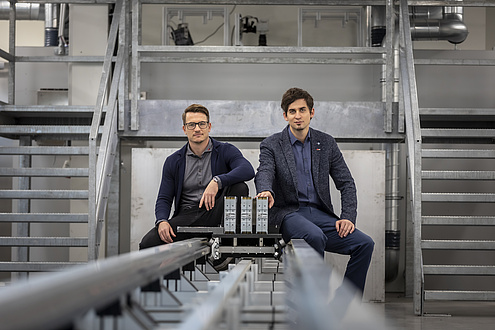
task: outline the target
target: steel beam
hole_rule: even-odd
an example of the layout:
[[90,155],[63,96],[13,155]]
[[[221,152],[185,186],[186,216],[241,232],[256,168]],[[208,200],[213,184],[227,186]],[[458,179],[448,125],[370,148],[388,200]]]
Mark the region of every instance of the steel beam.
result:
[[[98,262],[91,262],[86,265],[73,268],[65,272],[57,273],[32,279],[28,282],[3,288],[0,297],[0,318],[2,322],[2,329],[6,330],[23,329],[51,329],[69,326],[75,318],[81,316],[91,309],[105,307],[136,288],[173,271],[179,267],[206,255],[209,251],[206,240],[198,239],[192,239],[114,257]],[[25,312],[29,310],[29,317],[25,317]]]

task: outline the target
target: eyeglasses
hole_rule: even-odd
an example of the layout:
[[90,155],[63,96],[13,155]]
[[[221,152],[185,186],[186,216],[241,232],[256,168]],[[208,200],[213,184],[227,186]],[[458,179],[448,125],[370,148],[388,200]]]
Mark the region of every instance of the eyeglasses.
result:
[[208,124],[208,122],[206,121],[201,121],[199,122],[193,122],[185,123],[185,127],[189,130],[193,130],[197,127],[195,126],[198,125],[200,129],[204,129],[207,128]]

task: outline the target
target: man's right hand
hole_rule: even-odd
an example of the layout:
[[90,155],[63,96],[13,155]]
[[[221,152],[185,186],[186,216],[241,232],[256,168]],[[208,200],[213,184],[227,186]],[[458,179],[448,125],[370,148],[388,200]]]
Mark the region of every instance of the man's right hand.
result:
[[166,243],[172,243],[173,241],[172,236],[176,238],[176,236],[171,226],[168,221],[163,221],[159,223],[158,228],[158,233],[160,237],[160,239]]
[[271,192],[269,191],[261,191],[256,197],[256,198],[261,197],[267,197],[268,199],[268,205],[270,209],[274,204],[274,199]]

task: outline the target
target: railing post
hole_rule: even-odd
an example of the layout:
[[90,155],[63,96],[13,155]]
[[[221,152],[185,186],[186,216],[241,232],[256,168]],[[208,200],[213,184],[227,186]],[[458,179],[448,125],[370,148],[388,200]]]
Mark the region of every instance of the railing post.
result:
[[421,240],[421,203],[422,199],[421,192],[421,155],[422,143],[419,116],[419,111],[416,80],[415,76],[412,40],[410,30],[409,12],[407,0],[401,0],[400,5],[400,34],[401,39],[400,54],[401,78],[406,125],[406,134],[408,150],[408,166],[410,177],[411,201],[411,206],[413,229],[413,236],[414,264],[413,269],[414,290],[413,294],[414,308],[414,313],[422,316],[424,297]]

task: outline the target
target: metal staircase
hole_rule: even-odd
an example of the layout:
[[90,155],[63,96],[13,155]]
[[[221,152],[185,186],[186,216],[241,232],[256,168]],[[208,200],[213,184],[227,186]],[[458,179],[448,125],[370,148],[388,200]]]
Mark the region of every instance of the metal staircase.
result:
[[[495,195],[493,185],[495,178],[494,164],[495,154],[495,109],[449,108],[419,108],[418,95],[416,87],[415,65],[495,65],[495,60],[414,59],[411,35],[403,26],[409,26],[407,1],[403,0],[401,6],[401,79],[405,112],[410,182],[411,209],[414,233],[414,313],[423,316],[426,300],[495,300],[493,277],[495,273],[495,242],[485,226],[495,226]],[[474,279],[468,283],[462,279],[470,276]]]
[[[101,235],[106,214],[110,183],[118,141],[117,126],[117,98],[124,100],[124,85],[121,79],[127,47],[125,41],[125,2],[117,2],[114,8],[105,56],[98,59],[91,57],[85,59],[74,56],[64,57],[37,57],[30,59],[15,56],[15,49],[12,39],[10,47],[11,53],[2,55],[8,60],[14,74],[16,61],[30,61],[102,62],[102,72],[95,106],[18,106],[14,104],[15,86],[15,75],[9,75],[9,104],[0,104],[0,136],[19,141],[18,146],[0,147],[0,155],[13,157],[12,167],[0,169],[0,177],[17,177],[17,188],[0,191],[0,198],[13,200],[13,213],[0,213],[0,222],[13,224],[11,237],[1,235],[0,246],[12,247],[12,260],[0,262],[0,272],[12,272],[15,277],[27,277],[30,272],[53,271],[98,258],[100,251]],[[85,248],[88,252],[71,258],[70,251],[63,260],[46,261],[54,254],[46,252],[41,261],[31,257],[34,247],[51,248]],[[53,212],[37,212],[38,207],[44,200],[87,201],[87,211],[70,212],[68,203],[54,208]],[[76,168],[68,166],[37,166],[34,158],[40,156],[78,157],[78,164],[84,164]],[[67,227],[63,235],[51,235],[63,224],[87,224],[87,235],[75,234]],[[54,190],[49,180],[58,180]],[[74,179],[79,189],[70,189]],[[56,226],[47,231],[41,226]],[[68,187],[64,191],[58,187]]]
[[[70,209],[68,202],[55,204],[61,206],[52,212],[39,212],[40,209],[45,210],[53,205],[43,206],[45,201],[88,200],[88,189],[80,190],[70,189],[70,178],[88,178],[89,172],[88,162],[89,148],[85,146],[70,146],[76,140],[88,140],[93,107],[73,107],[68,112],[66,107],[35,106],[31,107],[21,107],[3,106],[1,113],[4,122],[12,122],[12,125],[0,125],[0,136],[19,140],[18,147],[0,147],[0,154],[12,156],[12,168],[0,168],[0,176],[17,178],[17,187],[11,190],[0,190],[0,198],[16,201],[14,213],[0,213],[0,222],[13,223],[12,237],[1,237],[0,246],[9,246],[18,250],[13,253],[12,261],[0,263],[0,270],[6,272],[23,272],[56,270],[81,263],[57,260],[49,261],[38,261],[31,256],[32,248],[45,247],[88,247],[88,237],[70,237],[70,228],[64,226],[65,230],[54,231],[58,233],[65,232],[64,236],[60,235],[56,236],[50,235],[50,230],[44,228],[54,224],[88,223],[88,213],[60,212]],[[53,157],[54,161],[59,156],[84,158],[85,166],[80,168],[40,167],[35,160],[36,156]],[[43,117],[38,122],[32,114],[43,111]],[[69,188],[65,190],[54,190],[49,188],[54,185]],[[56,122],[56,125],[46,125],[47,122]],[[34,223],[37,228],[32,229]]]
[[[485,258],[478,257],[481,250],[486,253],[495,252],[495,240],[485,233],[485,226],[495,226],[495,195],[492,182],[495,178],[495,170],[479,170],[479,168],[494,168],[495,149],[489,145],[494,143],[495,131],[493,127],[495,109],[430,109],[420,108],[422,140],[422,229],[421,248],[422,252],[424,281],[424,300],[495,300],[495,286],[488,284],[483,286],[483,281],[492,281],[495,274],[495,264],[492,253]],[[474,285],[467,286],[453,281],[454,276],[476,276]],[[450,285],[442,285],[441,278],[449,276]],[[445,260],[442,264],[432,264],[432,258]],[[445,214],[439,210],[443,204],[448,204]],[[452,168],[452,159],[463,168]],[[437,235],[433,235],[431,229],[433,225]],[[442,232],[442,237],[437,237],[440,228]],[[437,288],[431,290],[430,282]]]

